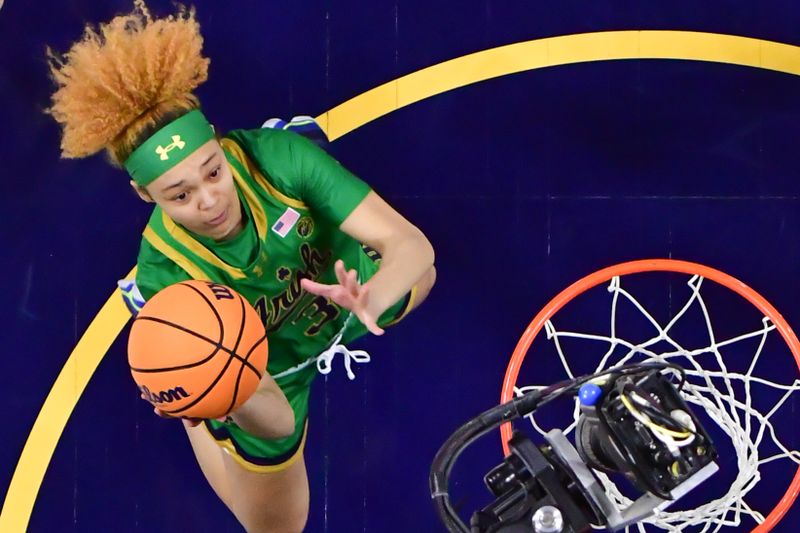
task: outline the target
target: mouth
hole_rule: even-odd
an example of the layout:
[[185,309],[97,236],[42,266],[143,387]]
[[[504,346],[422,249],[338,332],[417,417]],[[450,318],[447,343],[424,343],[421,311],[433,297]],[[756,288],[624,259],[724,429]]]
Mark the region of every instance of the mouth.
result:
[[211,219],[206,223],[211,226],[218,226],[227,221],[228,211],[227,207],[222,213],[215,217]]

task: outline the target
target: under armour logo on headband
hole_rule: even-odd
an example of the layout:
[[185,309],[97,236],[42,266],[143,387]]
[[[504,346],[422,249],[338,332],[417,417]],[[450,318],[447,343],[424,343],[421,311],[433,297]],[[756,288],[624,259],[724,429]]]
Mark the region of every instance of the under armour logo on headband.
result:
[[168,123],[148,138],[128,157],[124,164],[126,170],[133,180],[140,186],[146,186],[170,169],[176,166],[206,143],[214,139],[214,131],[200,110],[195,109]]
[[181,150],[185,147],[186,143],[182,141],[180,135],[172,135],[172,143],[165,147],[159,145],[154,151],[159,155],[161,160],[168,160],[169,158],[168,153],[172,150],[176,148]]

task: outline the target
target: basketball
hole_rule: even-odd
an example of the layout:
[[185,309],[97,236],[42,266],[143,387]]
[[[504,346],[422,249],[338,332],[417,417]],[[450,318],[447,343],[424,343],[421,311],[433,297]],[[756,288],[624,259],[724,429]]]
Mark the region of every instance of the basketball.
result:
[[234,410],[248,399],[256,389],[266,368],[268,351],[265,329],[255,309],[237,292],[226,286],[204,281],[190,280],[169,286],[159,292],[146,303],[133,322],[128,341],[128,359],[132,374],[144,397],[165,413],[178,417],[219,418]]

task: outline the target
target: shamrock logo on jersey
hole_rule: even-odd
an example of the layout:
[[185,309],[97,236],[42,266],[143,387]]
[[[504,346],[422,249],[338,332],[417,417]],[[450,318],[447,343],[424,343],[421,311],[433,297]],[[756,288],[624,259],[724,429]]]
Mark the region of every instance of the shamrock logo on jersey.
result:
[[306,216],[301,218],[297,224],[296,229],[298,235],[303,238],[307,238],[313,233],[314,229],[314,220],[310,217]]

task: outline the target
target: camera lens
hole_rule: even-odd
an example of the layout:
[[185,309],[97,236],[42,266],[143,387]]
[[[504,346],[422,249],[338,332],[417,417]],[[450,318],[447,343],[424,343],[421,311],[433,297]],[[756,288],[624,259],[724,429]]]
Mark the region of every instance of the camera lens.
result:
[[579,421],[576,430],[576,448],[582,458],[590,467],[604,471],[617,471],[619,465],[624,461],[616,447],[607,433],[596,419],[590,419],[583,416]]

